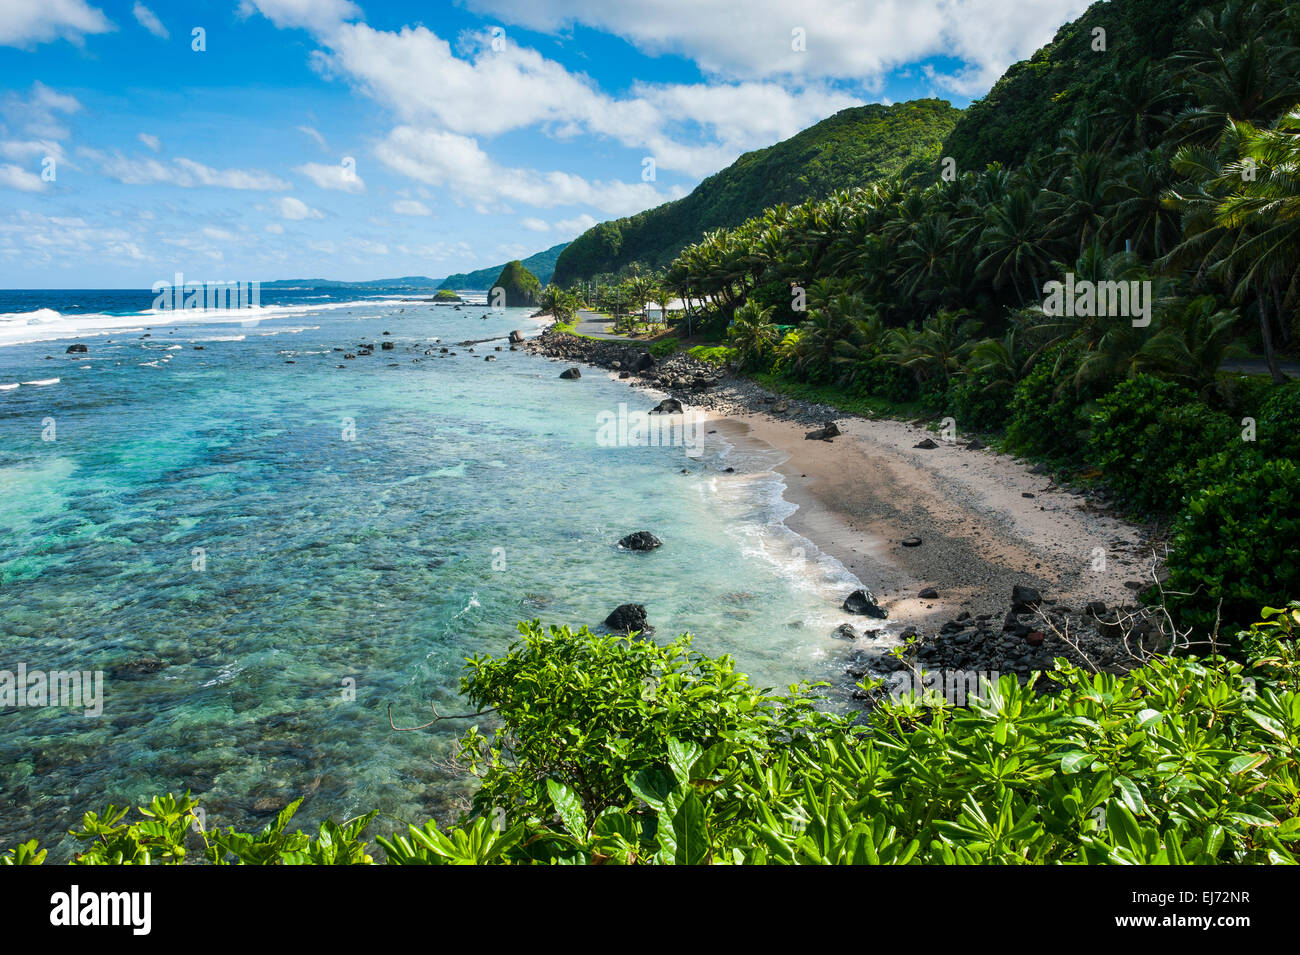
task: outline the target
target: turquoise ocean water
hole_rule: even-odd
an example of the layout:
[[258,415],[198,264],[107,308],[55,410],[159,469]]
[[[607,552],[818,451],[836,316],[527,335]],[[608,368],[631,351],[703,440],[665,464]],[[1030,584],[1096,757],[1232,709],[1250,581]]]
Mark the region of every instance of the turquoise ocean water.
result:
[[[53,847],[86,809],[189,788],[203,798],[209,825],[262,826],[279,806],[306,793],[301,823],[381,808],[376,832],[458,811],[467,784],[445,768],[463,721],[416,733],[393,733],[385,710],[390,701],[398,726],[425,722],[432,698],[443,712],[463,712],[456,685],[467,654],[504,650],[522,618],[595,627],[620,602],[644,602],[659,640],[689,630],[703,652],[731,654],[763,686],[837,676],[845,646],[831,636],[853,576],[779,523],[790,510],[769,458],[739,452],[707,435],[702,458],[691,460],[680,447],[601,447],[598,414],[651,407],[655,399],[592,369],[577,383],[557,379],[561,366],[526,353],[453,343],[536,328],[525,310],[454,309],[380,296],[269,310],[258,321],[168,325],[166,314],[90,322],[89,353],[66,356],[67,338],[0,346],[0,669],[103,671],[103,714],[56,708],[0,708],[0,847],[32,836]],[[617,539],[644,528],[666,543],[650,554],[620,551]],[[361,341],[393,340],[396,349],[344,361]]]

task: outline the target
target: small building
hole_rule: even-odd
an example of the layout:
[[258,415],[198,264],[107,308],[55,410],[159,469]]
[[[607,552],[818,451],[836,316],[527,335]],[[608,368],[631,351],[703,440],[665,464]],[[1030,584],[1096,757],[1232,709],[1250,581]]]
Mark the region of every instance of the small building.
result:
[[674,312],[684,312],[686,308],[685,303],[681,298],[667,300],[666,308],[661,308],[657,302],[646,302],[642,304],[641,314],[644,321],[654,323],[666,322],[670,314]]

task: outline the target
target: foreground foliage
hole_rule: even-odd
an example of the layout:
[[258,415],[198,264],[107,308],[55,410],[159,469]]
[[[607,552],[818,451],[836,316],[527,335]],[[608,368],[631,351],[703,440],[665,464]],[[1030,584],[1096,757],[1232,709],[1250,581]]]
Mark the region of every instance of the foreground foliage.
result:
[[[779,696],[754,688],[729,660],[694,653],[686,636],[665,645],[523,623],[520,641],[501,657],[471,659],[461,689],[475,705],[494,708],[498,723],[489,736],[474,726],[464,734],[464,753],[483,778],[471,815],[445,830],[430,822],[378,840],[390,863],[418,865],[513,863],[588,864],[874,864],[945,863],[1294,864],[1300,833],[1300,602],[1269,609],[1242,638],[1245,662],[1216,657],[1159,659],[1122,677],[1087,672],[1058,661],[1053,677],[1060,690],[1045,695],[1007,675],[958,708],[931,694],[886,697],[862,719],[817,711],[803,687]],[[375,815],[321,824],[316,833],[286,832],[296,801],[260,833],[202,832],[195,799],[158,797],[132,822],[119,806],[86,815],[75,837],[85,845],[78,864],[177,864],[187,861],[257,864],[365,864],[373,861],[364,836]],[[40,864],[46,853],[32,841],[7,850],[0,864]]]

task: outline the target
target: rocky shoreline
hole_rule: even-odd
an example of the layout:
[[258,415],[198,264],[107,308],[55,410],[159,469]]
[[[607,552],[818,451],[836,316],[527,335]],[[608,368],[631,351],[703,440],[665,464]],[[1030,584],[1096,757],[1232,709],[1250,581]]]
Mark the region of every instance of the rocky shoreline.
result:
[[[847,641],[843,654],[846,686],[874,676],[890,683],[901,677],[916,678],[937,672],[1013,674],[1025,681],[1033,671],[1050,670],[1057,656],[1090,671],[1123,673],[1169,647],[1172,637],[1162,618],[1133,601],[1112,601],[1113,607],[1097,599],[1054,602],[1048,589],[1025,580],[1009,580],[1001,593],[987,593],[976,603],[982,612],[961,611],[940,625],[905,626],[897,635],[902,644],[878,639],[884,631],[841,626],[835,635]],[[839,423],[853,422],[857,417],[825,405],[777,396],[753,382],[679,352],[659,361],[639,344],[583,338],[551,328],[525,343],[525,350],[551,359],[607,369],[632,385],[664,392],[692,409],[718,416],[741,417],[757,415],[813,429],[805,438],[829,440],[840,435]],[[850,690],[855,699],[869,703],[879,691]],[[913,595],[920,600],[939,598],[939,592],[927,587]],[[1098,494],[1086,506],[1104,511],[1106,501]],[[1040,688],[1052,688],[1052,680],[1039,680]],[[984,446],[976,440],[966,446],[978,451]],[[1134,592],[1137,580],[1125,584]]]

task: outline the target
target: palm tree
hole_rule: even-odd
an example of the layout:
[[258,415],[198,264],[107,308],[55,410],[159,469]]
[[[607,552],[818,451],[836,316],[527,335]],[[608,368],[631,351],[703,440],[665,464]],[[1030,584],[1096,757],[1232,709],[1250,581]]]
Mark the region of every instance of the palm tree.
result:
[[1144,346],[1137,357],[1137,370],[1151,370],[1198,393],[1203,400],[1209,397],[1222,361],[1245,351],[1233,343],[1234,329],[1241,315],[1234,309],[1222,309],[1214,296],[1204,295],[1170,303],[1160,316],[1160,329]]
[[1025,344],[1023,326],[1014,320],[1001,339],[986,338],[972,346],[967,370],[987,376],[990,380],[985,390],[991,391],[999,389],[1012,390],[1027,373],[1032,364],[1033,353]]
[[760,364],[765,356],[770,353],[780,339],[780,332],[771,321],[773,306],[762,307],[751,301],[737,308],[727,334],[736,349],[739,362],[742,367]]
[[[1271,348],[1271,333],[1266,315],[1270,300],[1285,338],[1290,330],[1284,320],[1287,302],[1294,302],[1297,292],[1297,274],[1300,270],[1300,106],[1279,119],[1272,129],[1257,129],[1246,123],[1234,124],[1240,157],[1224,171],[1235,180],[1233,190],[1219,203],[1215,220],[1226,229],[1237,230],[1237,239],[1224,262],[1239,277],[1233,296],[1240,301],[1248,288],[1255,291],[1267,348]],[[1273,360],[1269,365],[1276,381],[1284,378]]]
[[953,374],[960,372],[963,361],[974,346],[971,334],[973,323],[967,320],[963,311],[942,310],[924,321],[918,332],[907,329],[894,330],[890,338],[892,356],[897,363],[918,372],[922,380],[937,375],[943,375],[946,387],[950,388]]
[[1061,242],[1063,251],[1071,246],[1070,252],[1081,252],[1100,235],[1107,224],[1110,209],[1116,196],[1117,188],[1113,162],[1107,156],[1096,153],[1084,153],[1071,156],[1060,189],[1048,191],[1050,206],[1055,215],[1048,225],[1048,233]]
[[859,345],[863,333],[859,325],[860,317],[866,314],[866,306],[860,296],[845,294],[835,297],[824,306],[810,311],[808,320],[800,325],[797,343],[794,347],[795,368],[809,380],[818,381],[830,378],[834,371],[845,371],[845,362],[836,360],[844,356],[846,343],[851,346]]
[[1212,145],[1229,120],[1256,122],[1269,119],[1300,98],[1300,52],[1279,28],[1285,15],[1284,9],[1266,4],[1230,2],[1222,7],[1202,10],[1189,25],[1190,45],[1170,58],[1179,69],[1178,76],[1190,93],[1194,104],[1176,117],[1172,131],[1180,144]]
[[1041,240],[1039,206],[1027,188],[1019,187],[1007,193],[1000,202],[987,208],[984,228],[980,236],[980,251],[984,253],[978,264],[978,272],[991,276],[994,288],[1010,286],[1014,292],[1019,304],[1023,305],[1037,297],[1040,276],[1049,271],[1051,259]]
[[1300,264],[1300,135],[1300,108],[1281,118],[1273,129],[1257,129],[1249,123],[1230,122],[1224,130],[1218,155],[1203,148],[1180,148],[1172,164],[1183,180],[1166,194],[1166,201],[1182,214],[1183,240],[1163,260],[1166,265],[1193,268],[1197,279],[1221,281],[1230,291],[1234,301],[1240,303],[1253,296],[1259,320],[1265,360],[1275,382],[1287,380],[1276,362],[1271,314],[1275,314],[1284,331],[1287,303],[1295,299],[1297,268]]
[[1135,146],[1144,150],[1156,143],[1169,124],[1168,111],[1179,95],[1168,81],[1148,60],[1144,59],[1131,69],[1116,75],[1104,99],[1105,104],[1098,117],[1101,126],[1110,131],[1104,144],[1109,150]]
[[947,281],[951,268],[950,253],[954,240],[950,219],[946,212],[926,216],[914,226],[908,239],[897,248],[897,260],[901,270],[898,279],[907,296],[925,302],[931,301],[943,295],[947,288]]
[[1153,150],[1132,157],[1121,165],[1121,173],[1114,192],[1115,204],[1107,228],[1103,230],[1103,238],[1114,244],[1131,242],[1132,252],[1147,258],[1164,256],[1177,244],[1179,237],[1177,212],[1162,199],[1170,183],[1171,170],[1166,158],[1157,151]]

